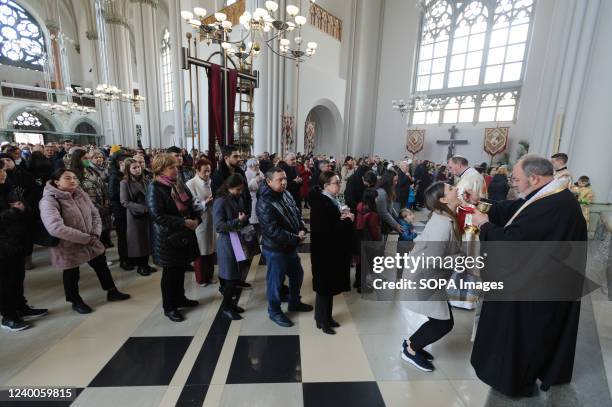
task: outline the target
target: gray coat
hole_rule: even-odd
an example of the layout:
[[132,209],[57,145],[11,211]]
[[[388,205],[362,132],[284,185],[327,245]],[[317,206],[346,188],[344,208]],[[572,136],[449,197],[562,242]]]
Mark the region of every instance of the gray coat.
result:
[[[381,219],[383,234],[385,230],[394,230],[400,224],[396,221],[397,215],[392,205],[392,203],[386,191],[382,188],[377,188],[377,192],[376,205],[378,214]],[[388,227],[385,229],[384,224]]]
[[[433,212],[423,231],[415,240],[415,246],[411,252],[411,256],[421,256],[425,258],[429,256],[457,256],[460,252],[460,244],[453,231],[453,220],[444,214]],[[414,312],[436,319],[450,319],[450,315],[447,302],[448,296],[445,289],[419,289],[404,292],[402,300],[406,301],[405,306]],[[449,279],[453,270],[439,268],[431,268],[425,269],[421,267],[413,273],[405,269],[402,277],[414,281],[418,284],[420,279]]]
[[220,197],[214,200],[213,205],[213,220],[215,231],[217,232],[216,249],[217,260],[219,268],[219,277],[228,280],[236,280],[240,279],[242,274],[240,266],[236,260],[232,246],[229,233],[232,232],[237,232],[249,222],[248,217],[242,223],[238,218],[239,212],[246,213],[243,201],[241,197],[236,198],[230,195],[224,197]]
[[150,251],[149,220],[148,208],[146,204],[146,190],[143,183],[122,180],[120,184],[120,199],[122,206],[126,207],[127,217],[127,242],[128,256],[132,258],[150,256]]

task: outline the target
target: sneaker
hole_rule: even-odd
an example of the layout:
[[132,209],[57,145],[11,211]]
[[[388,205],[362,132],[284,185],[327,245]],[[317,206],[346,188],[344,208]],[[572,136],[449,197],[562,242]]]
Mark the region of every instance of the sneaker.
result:
[[17,319],[11,320],[3,318],[1,323],[1,327],[12,332],[15,332],[19,331],[24,330],[30,327],[30,325],[25,322],[25,321]]
[[[427,360],[430,361],[430,362],[434,360],[434,356],[428,352],[423,349],[419,350],[416,352],[420,354]],[[408,348],[408,344],[407,340],[404,340],[402,346],[403,350],[405,350]]]
[[290,305],[288,306],[288,310],[292,312],[309,312],[313,310],[313,306],[301,302],[295,305]]
[[116,288],[109,290],[107,293],[107,300],[112,302],[115,301],[121,301],[126,300],[130,298],[130,295],[125,293],[120,292],[117,288]]
[[42,317],[48,314],[48,309],[38,309],[30,307],[26,305],[23,309],[18,311],[18,315],[24,320],[28,320],[35,319],[41,317]]
[[417,353],[413,355],[408,352],[408,348],[401,351],[401,358],[405,361],[410,363],[418,369],[427,372],[431,372],[435,369],[432,363],[424,358],[421,354]]
[[236,283],[236,288],[247,289],[253,288],[252,287],[252,285],[243,281],[238,281],[240,282]]
[[290,327],[294,325],[294,324],[287,316],[282,313],[274,315],[270,315],[269,318],[278,325],[284,327]]

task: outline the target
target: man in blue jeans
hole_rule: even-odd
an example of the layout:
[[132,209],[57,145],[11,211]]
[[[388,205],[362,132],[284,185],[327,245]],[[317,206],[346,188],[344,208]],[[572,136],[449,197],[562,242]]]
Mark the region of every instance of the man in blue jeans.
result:
[[261,226],[262,238],[262,253],[265,258],[267,266],[267,288],[268,310],[270,319],[279,325],[285,327],[293,326],[293,322],[284,314],[281,308],[281,289],[286,275],[289,279],[289,311],[305,312],[312,311],[313,307],[300,301],[300,291],[304,274],[296,248],[305,238],[307,230],[301,217],[301,213],[291,195],[287,190],[287,177],[284,171],[275,166],[266,172],[266,182],[262,183],[257,193],[256,213]]

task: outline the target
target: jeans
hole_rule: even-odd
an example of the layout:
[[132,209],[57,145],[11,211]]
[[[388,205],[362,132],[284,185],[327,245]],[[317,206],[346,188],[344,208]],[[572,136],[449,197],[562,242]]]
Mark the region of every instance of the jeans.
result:
[[[79,267],[63,270],[63,281],[66,300],[68,302],[78,303],[83,301],[79,294],[79,289],[78,284],[80,277]],[[94,270],[104,291],[108,291],[116,287],[110,271],[108,267],[106,258],[104,253],[87,262]]]
[[266,278],[267,286],[268,312],[270,316],[275,316],[282,314],[281,305],[281,290],[285,277],[288,276],[289,280],[289,306],[293,306],[300,303],[300,291],[304,274],[299,257],[295,249],[289,253],[273,251],[263,249],[262,253],[265,258],[267,266],[267,274]]

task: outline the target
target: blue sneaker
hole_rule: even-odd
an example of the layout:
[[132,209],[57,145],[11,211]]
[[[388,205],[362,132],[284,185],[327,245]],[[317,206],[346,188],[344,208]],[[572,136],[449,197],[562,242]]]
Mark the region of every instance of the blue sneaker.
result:
[[401,353],[401,358],[405,361],[410,363],[420,370],[427,372],[433,372],[434,368],[433,364],[420,354],[415,352],[415,355],[410,354],[407,349],[403,349]]
[[[430,362],[434,360],[434,356],[428,352],[423,349],[419,350],[416,352],[420,354],[427,360],[430,361]],[[408,348],[408,344],[407,340],[404,340],[402,346],[403,350],[405,350]]]
[[279,314],[271,315],[270,314],[269,318],[278,325],[284,327],[290,327],[294,325],[294,324],[287,316],[282,313]]

